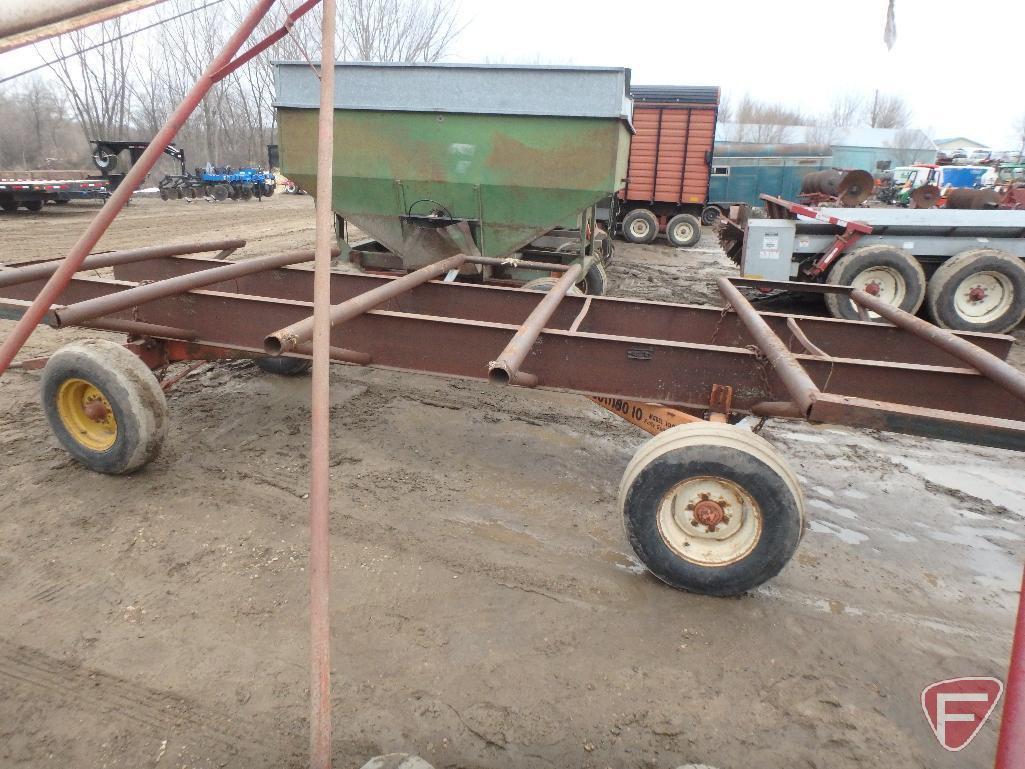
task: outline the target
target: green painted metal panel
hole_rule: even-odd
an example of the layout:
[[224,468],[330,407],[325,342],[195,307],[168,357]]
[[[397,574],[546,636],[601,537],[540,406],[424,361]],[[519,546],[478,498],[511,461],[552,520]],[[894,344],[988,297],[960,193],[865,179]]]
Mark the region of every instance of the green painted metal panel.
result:
[[[553,227],[575,219],[580,212],[620,187],[625,176],[630,127],[620,119],[598,118],[384,111],[336,109],[332,207],[402,257],[411,266],[438,258],[446,249],[404,217],[437,213],[470,222],[481,254],[500,257],[514,252]],[[317,111],[279,107],[278,114],[282,172],[308,190],[315,190]]]

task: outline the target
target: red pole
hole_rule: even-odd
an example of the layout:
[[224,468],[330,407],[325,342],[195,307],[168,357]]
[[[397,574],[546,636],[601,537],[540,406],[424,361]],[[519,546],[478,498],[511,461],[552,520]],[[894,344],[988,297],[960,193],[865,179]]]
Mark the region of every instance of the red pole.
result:
[[1022,586],[1020,596],[1015,631],[1006,683],[1003,709],[995,765],[995,769],[1021,769],[1025,764],[1025,572],[1023,572]]
[[49,309],[57,300],[81,265],[160,157],[166,148],[214,83],[212,75],[226,65],[237,52],[271,7],[275,0],[258,0],[241,25],[165,123],[90,224],[36,298],[0,346],[0,376],[4,373]]
[[321,82],[318,133],[314,294],[313,301],[310,490],[310,726],[310,769],[330,769],[332,733],[330,691],[330,652],[329,575],[330,555],[329,529],[330,347],[331,321],[331,264],[333,240],[332,202],[334,93],[335,0],[323,0],[322,43],[320,74]]

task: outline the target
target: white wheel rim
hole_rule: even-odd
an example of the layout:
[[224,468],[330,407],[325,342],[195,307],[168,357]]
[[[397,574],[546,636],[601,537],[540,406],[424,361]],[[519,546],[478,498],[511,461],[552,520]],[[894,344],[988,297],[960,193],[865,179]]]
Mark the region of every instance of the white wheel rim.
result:
[[[907,297],[907,285],[903,276],[896,269],[885,266],[875,266],[867,269],[858,274],[852,282],[852,286],[863,291],[892,306],[899,307]],[[869,311],[869,318],[879,318],[878,314]]]
[[675,239],[679,242],[685,242],[691,238],[693,234],[693,227],[689,224],[685,222],[681,222],[676,225],[673,231]]
[[754,498],[734,482],[715,476],[696,476],[677,484],[664,497],[660,504],[657,519],[659,532],[665,544],[684,560],[701,566],[722,567],[739,561],[748,556],[760,540],[762,529],[762,513]]
[[954,302],[955,310],[960,318],[969,323],[985,324],[1001,318],[1010,308],[1014,301],[1014,290],[1011,281],[1003,274],[991,271],[981,271],[968,276],[958,284],[954,294]]
[[642,219],[635,219],[630,224],[629,228],[632,235],[637,238],[643,238],[647,236],[649,229],[648,223]]

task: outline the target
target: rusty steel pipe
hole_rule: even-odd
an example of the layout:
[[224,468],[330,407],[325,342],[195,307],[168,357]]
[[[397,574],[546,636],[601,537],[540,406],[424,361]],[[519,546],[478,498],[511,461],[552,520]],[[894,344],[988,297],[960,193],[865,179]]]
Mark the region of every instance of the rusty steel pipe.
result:
[[182,293],[216,283],[275,268],[310,261],[314,256],[313,252],[306,250],[236,262],[190,274],[139,285],[118,293],[77,303],[54,311],[58,327],[80,324],[89,319],[111,314],[161,298]]
[[163,125],[94,218],[13,329],[0,345],[0,376],[4,373],[40,321],[58,299],[83,262],[146,176],[153,168],[177,133],[214,84],[213,75],[231,60],[273,5],[276,0],[257,0],[241,24]]
[[520,372],[520,367],[546,325],[568,292],[579,279],[581,268],[580,263],[573,263],[528,316],[497,359],[489,363],[488,380],[496,384],[521,384],[525,386],[535,386],[537,382],[536,376]]
[[195,331],[188,329],[138,321],[112,318],[94,318],[84,322],[83,325],[89,328],[123,333],[135,336],[146,336],[191,341],[197,339],[198,335]]
[[764,401],[754,404],[751,408],[751,413],[757,416],[769,418],[769,417],[795,419],[807,419],[806,415],[801,413],[799,409],[792,402],[774,401]]
[[[229,252],[243,247],[247,241],[240,239],[230,240],[157,246],[89,255],[81,264],[79,270],[94,269],[142,261],[150,259],[217,251],[222,252]],[[62,262],[57,260],[0,270],[0,288],[50,277],[56,272]]]
[[[372,361],[372,356],[367,353],[355,350],[333,346],[328,346],[329,356],[331,361],[350,363],[361,365],[369,365]],[[313,356],[313,345],[301,345],[295,348],[293,352],[300,355],[304,355]]]
[[158,4],[165,0],[36,0],[29,3],[10,2],[0,5],[0,53],[89,26]]
[[[456,255],[424,267],[336,305],[330,307],[330,326],[333,327],[372,310],[387,301],[420,285],[462,266],[468,258],[464,255]],[[280,355],[310,341],[313,335],[314,318],[310,317],[267,336],[264,341],[265,351],[271,355]]]
[[794,404],[806,418],[820,391],[810,377],[786,346],[727,277],[721,277],[716,281],[720,292],[733,309],[762,352],[766,356],[789,393]]
[[1025,571],[1023,575],[1009,665],[996,755],[995,769],[1016,769],[1021,767],[1021,761],[1025,754]]
[[330,686],[330,625],[329,604],[330,582],[329,495],[330,473],[330,341],[332,321],[331,292],[331,268],[334,217],[331,205],[334,149],[335,17],[335,0],[322,0],[322,40],[317,153],[315,267],[313,291],[311,409],[309,598],[310,608],[310,769],[330,769],[332,737]]
[[1025,375],[993,354],[951,333],[884,302],[859,289],[853,289],[848,296],[854,303],[874,312],[899,327],[938,347],[976,370],[1019,400],[1025,402]]

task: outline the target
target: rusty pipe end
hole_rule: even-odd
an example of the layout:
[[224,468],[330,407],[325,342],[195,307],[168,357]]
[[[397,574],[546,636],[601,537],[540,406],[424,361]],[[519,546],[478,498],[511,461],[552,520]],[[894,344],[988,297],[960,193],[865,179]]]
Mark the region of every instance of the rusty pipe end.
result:
[[297,341],[295,337],[279,334],[272,334],[264,338],[264,350],[268,355],[279,356],[284,353],[292,351],[296,346]]
[[538,379],[536,375],[525,373],[513,368],[504,361],[500,360],[489,363],[488,379],[492,384],[505,385],[516,385],[526,387],[534,387],[538,384]]

